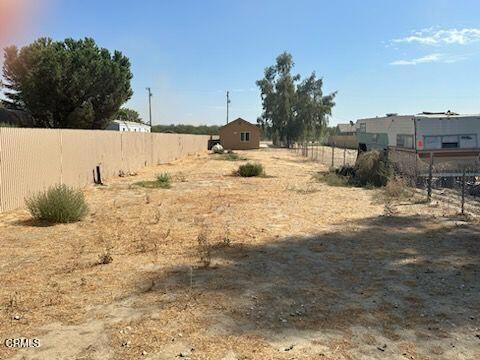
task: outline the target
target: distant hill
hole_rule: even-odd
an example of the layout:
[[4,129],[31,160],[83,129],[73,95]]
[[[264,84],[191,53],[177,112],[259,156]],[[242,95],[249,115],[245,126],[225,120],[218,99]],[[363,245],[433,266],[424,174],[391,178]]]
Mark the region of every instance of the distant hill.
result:
[[209,135],[218,135],[218,133],[220,126],[216,125],[210,125],[212,126],[204,125],[200,125],[196,126],[192,125],[185,125],[181,124],[177,125],[172,124],[170,125],[152,125],[152,132],[167,133],[186,134]]

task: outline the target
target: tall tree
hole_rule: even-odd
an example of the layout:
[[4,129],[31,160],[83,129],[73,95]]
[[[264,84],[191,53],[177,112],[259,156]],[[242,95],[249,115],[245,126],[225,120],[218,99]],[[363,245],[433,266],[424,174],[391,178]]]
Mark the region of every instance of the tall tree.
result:
[[317,79],[315,72],[302,81],[300,75],[291,75],[294,64],[292,56],[285,52],[277,57],[276,64],[265,69],[264,78],[255,82],[260,89],[263,108],[262,116],[257,120],[266,134],[270,133],[275,143],[283,142],[289,147],[292,142],[301,138],[317,136],[328,123],[328,118],[334,105],[335,93],[324,96],[322,89],[323,83],[322,79]]
[[5,48],[5,60],[3,68],[5,94],[7,98],[3,103],[9,108],[27,111],[34,119],[34,126],[52,128],[72,128],[101,129],[107,126],[111,118],[119,109],[121,105],[132,96],[130,81],[132,77],[129,59],[116,50],[112,55],[108,49],[98,47],[93,39],[87,38],[82,40],[66,39],[62,41],[54,41],[48,38],[41,38],[33,43],[20,49],[14,46]]
[[123,107],[119,109],[115,115],[115,119],[118,120],[135,122],[140,123],[144,123],[140,116],[138,112],[132,109],[124,107]]

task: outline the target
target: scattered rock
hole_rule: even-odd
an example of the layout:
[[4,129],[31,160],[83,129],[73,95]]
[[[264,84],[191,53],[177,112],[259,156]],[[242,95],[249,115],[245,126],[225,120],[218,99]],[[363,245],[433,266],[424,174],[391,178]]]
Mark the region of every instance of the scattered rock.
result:
[[385,343],[382,347],[378,346],[377,349],[380,351],[384,352],[387,347],[387,346]]
[[293,343],[292,345],[291,345],[288,347],[283,350],[285,351],[289,351],[293,349],[294,347]]

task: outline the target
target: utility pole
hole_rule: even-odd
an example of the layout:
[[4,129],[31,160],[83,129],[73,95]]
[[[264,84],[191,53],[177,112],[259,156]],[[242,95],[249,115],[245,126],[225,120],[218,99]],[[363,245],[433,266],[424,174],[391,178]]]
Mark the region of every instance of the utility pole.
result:
[[146,89],[148,92],[149,111],[149,124],[151,128],[152,126],[152,120],[151,103],[151,98],[152,96],[151,89],[152,88],[148,87]]
[[229,95],[229,91],[226,91],[226,104],[227,108],[226,106],[227,112],[227,125],[229,122],[229,105],[231,101],[230,100]]

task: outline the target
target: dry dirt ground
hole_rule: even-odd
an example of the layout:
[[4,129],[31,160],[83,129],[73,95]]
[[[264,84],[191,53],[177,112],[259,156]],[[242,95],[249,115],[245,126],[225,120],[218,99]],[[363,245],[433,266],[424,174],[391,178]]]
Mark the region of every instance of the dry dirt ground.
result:
[[[216,155],[205,154],[143,170],[136,176],[112,179],[105,186],[85,189],[91,212],[85,220],[74,224],[49,226],[33,222],[25,210],[0,215],[0,358],[27,359],[379,359],[480,359],[480,232],[476,219],[465,220],[438,204],[417,204],[411,199],[385,206],[379,190],[327,186],[311,178],[322,167],[285,150],[263,149],[239,153],[266,166],[266,177],[241,179],[230,174],[241,162],[218,160]],[[172,189],[145,189],[131,185],[140,180],[147,180],[164,171],[173,174]],[[3,346],[4,339],[20,336],[39,339],[42,347],[18,350]],[[110,254],[114,262],[99,265],[99,257]]]

